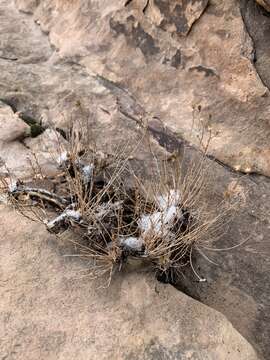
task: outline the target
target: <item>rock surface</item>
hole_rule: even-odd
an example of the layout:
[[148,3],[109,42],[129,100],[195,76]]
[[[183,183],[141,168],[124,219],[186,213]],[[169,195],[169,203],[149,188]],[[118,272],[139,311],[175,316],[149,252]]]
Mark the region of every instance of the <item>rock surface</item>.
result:
[[[201,256],[196,261],[197,270],[207,278],[207,283],[198,284],[191,274],[186,274],[186,281],[179,285],[188,293],[225,314],[241,334],[267,359],[270,355],[269,342],[270,332],[269,305],[270,291],[268,278],[270,253],[269,238],[270,219],[269,142],[269,93],[268,38],[269,16],[253,1],[240,2],[234,1],[192,1],[197,7],[185,7],[186,1],[172,1],[169,9],[165,1],[130,1],[110,0],[101,2],[91,1],[17,0],[16,4],[23,12],[19,12],[12,1],[2,0],[0,4],[0,91],[1,109],[12,120],[18,111],[48,126],[52,123],[63,129],[75,118],[88,119],[93,131],[93,138],[101,149],[110,151],[116,146],[129,144],[135,153],[136,161],[143,167],[147,154],[146,147],[138,139],[137,128],[140,123],[147,122],[157,142],[153,141],[157,153],[162,154],[166,149],[172,151],[186,139],[197,145],[196,132],[202,123],[210,127],[215,135],[210,151],[212,155],[209,188],[204,195],[214,203],[236,187],[245,201],[232,223],[231,231],[225,234],[214,247],[230,247],[251,234],[251,240],[243,246],[228,252],[212,252],[208,255],[220,264],[216,267]],[[32,151],[48,160],[46,132],[34,139],[28,138],[21,143],[11,129],[7,134],[11,141],[2,138],[0,157],[9,161],[9,167],[20,176],[29,175],[26,157]],[[181,3],[181,27],[174,24],[178,10]],[[46,295],[46,280],[44,286],[36,285],[41,297]],[[38,265],[40,257],[33,255],[33,262]],[[59,303],[59,307],[66,309],[67,303]],[[47,351],[54,346],[52,337]],[[245,178],[243,173],[256,173]],[[53,297],[45,301],[53,304]],[[83,315],[77,321],[84,322]],[[41,322],[46,320],[43,312]],[[151,171],[148,166],[143,172]],[[94,299],[91,306],[97,306]],[[50,260],[51,252],[45,260]],[[4,229],[9,226],[7,220]],[[193,123],[194,131],[190,132]]]
[[201,110],[194,122],[195,129],[199,127],[201,123],[212,128],[214,136],[210,150],[213,156],[232,167],[247,173],[252,172],[270,175],[269,123],[268,118],[270,104],[269,89],[261,80],[254,66],[255,54],[254,45],[242,19],[240,3],[235,0],[221,1],[182,1],[169,2],[156,0],[146,1],[122,1],[116,0],[100,3],[82,0],[65,4],[46,0],[34,10],[32,5],[28,8],[23,0],[23,8],[34,11],[34,17],[44,31],[49,32],[50,41],[59,51],[60,58],[64,59],[69,58],[85,66],[88,72],[101,75],[128,89],[137,99],[151,117],[157,117],[177,132],[196,144],[196,137],[190,137],[190,131],[194,108],[199,106]]
[[48,174],[53,174],[56,170],[56,160],[59,155],[61,146],[64,140],[59,138],[51,129],[47,129],[40,136],[33,138],[30,137],[31,130],[29,125],[28,125],[20,118],[18,113],[14,113],[11,107],[1,102],[0,103],[0,169],[1,175],[6,175],[10,169],[14,177],[27,177],[31,174],[33,174],[33,170],[37,165]]
[[253,1],[249,0],[250,1],[241,1],[241,12],[248,32],[253,41],[255,50],[254,55],[255,55],[254,64],[259,75],[264,84],[270,89],[270,41],[269,37],[270,27],[270,15],[265,12],[263,8]]
[[258,3],[262,6],[268,11],[270,12],[270,1],[268,0],[256,0],[257,2]]
[[25,171],[29,173],[30,171],[30,165],[28,159],[30,155],[29,151],[24,145],[22,141],[25,137],[29,127],[14,114],[10,107],[0,102],[0,156],[1,160],[0,163],[0,167],[2,174],[6,172],[6,166],[13,169],[16,174],[20,175],[25,173]]
[[264,353],[266,360],[269,356],[269,327],[270,319],[269,315],[270,305],[269,299],[270,289],[269,281],[270,257],[269,231],[270,227],[270,180],[259,176],[252,176],[246,177],[240,176],[217,164],[212,164],[209,176],[209,188],[204,194],[207,202],[211,201],[211,207],[215,209],[219,206],[220,198],[227,196],[237,196],[240,200],[240,206],[231,216],[230,226],[222,228],[224,232],[220,239],[213,244],[213,249],[224,249],[233,247],[245,240],[246,244],[227,251],[202,251],[211,260],[207,260],[201,253],[194,257],[195,268],[201,276],[207,279],[207,283],[199,283],[193,274],[189,274],[185,272],[177,287],[191,296],[224,313],[234,325],[256,348]]
[[224,316],[179,292],[170,285],[165,285],[157,282],[152,275],[145,273],[127,273],[122,276],[117,276],[108,289],[96,288],[86,275],[83,279],[79,273],[88,266],[77,260],[63,256],[63,251],[48,236],[41,225],[34,224],[22,218],[9,209],[0,207],[0,223],[1,227],[0,246],[1,266],[0,271],[1,295],[0,312],[1,326],[0,331],[1,353],[2,359],[83,359],[88,358],[100,360],[105,359],[125,360],[137,359],[154,360],[158,359],[187,360],[257,360],[258,358],[253,349],[247,342],[232,326]]

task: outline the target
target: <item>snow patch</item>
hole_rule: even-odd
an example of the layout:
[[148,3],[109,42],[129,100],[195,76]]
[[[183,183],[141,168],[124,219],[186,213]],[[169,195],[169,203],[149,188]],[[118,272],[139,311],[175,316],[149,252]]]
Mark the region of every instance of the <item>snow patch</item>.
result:
[[138,222],[138,228],[144,232],[147,232],[151,230],[155,232],[156,233],[160,233],[162,228],[162,213],[160,212],[155,212],[151,214],[146,214],[142,215]]
[[59,165],[60,166],[64,164],[68,161],[68,155],[67,151],[65,151],[61,153],[57,160],[57,162]]
[[83,182],[84,184],[88,184],[91,181],[92,175],[93,177],[94,165],[92,164],[88,165],[83,166],[81,172],[82,170],[82,176]]
[[144,242],[141,238],[133,237],[120,237],[119,240],[120,245],[121,245],[126,248],[136,251],[142,251],[144,246]]
[[10,183],[8,187],[8,191],[11,193],[17,192],[16,191],[18,188],[18,181],[14,179],[12,179],[11,178]]
[[56,225],[61,223],[66,219],[70,219],[78,222],[81,218],[81,216],[80,212],[75,210],[68,209],[54,219],[50,221],[45,221],[45,223],[49,229],[53,229]]
[[0,194],[0,203],[7,205],[8,203],[8,196],[5,194]]
[[163,210],[165,210],[172,206],[178,206],[181,200],[181,196],[179,191],[172,189],[166,194],[164,194],[157,196],[156,200],[160,209]]
[[81,217],[81,215],[79,211],[73,210],[66,210],[64,213],[66,216],[67,217],[72,219],[76,221],[79,221]]
[[152,214],[143,214],[138,222],[138,226],[143,233],[150,231],[158,235],[169,232],[169,228],[171,224],[176,218],[178,216],[182,216],[182,211],[178,206],[180,202],[181,197],[179,192],[174,190],[170,190],[168,194],[162,195],[157,196],[156,200],[160,209],[160,211],[153,212]]

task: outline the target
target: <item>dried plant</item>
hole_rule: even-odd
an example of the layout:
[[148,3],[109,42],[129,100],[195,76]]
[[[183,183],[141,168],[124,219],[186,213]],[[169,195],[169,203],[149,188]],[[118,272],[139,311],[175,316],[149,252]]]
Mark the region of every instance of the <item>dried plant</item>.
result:
[[[136,172],[130,161],[138,146],[129,151],[127,145],[113,155],[109,155],[97,150],[90,137],[87,124],[73,123],[70,130],[66,132],[64,142],[61,133],[55,130],[58,141],[57,156],[52,156],[58,167],[58,173],[53,177],[45,177],[37,163],[33,179],[27,183],[13,178],[11,174],[6,178],[2,178],[2,189],[17,211],[32,220],[42,222],[49,232],[53,233],[60,239],[73,243],[77,251],[73,256],[79,256],[89,260],[89,274],[93,277],[108,275],[109,282],[115,269],[120,269],[130,258],[143,259],[151,264],[153,268],[169,276],[177,276],[184,266],[190,266],[199,281],[204,281],[193,266],[192,255],[195,248],[207,261],[211,261],[203,251],[211,248],[214,241],[222,234],[224,225],[230,221],[230,214],[235,204],[222,201],[218,209],[210,210],[202,197],[208,182],[208,169],[207,150],[212,134],[206,140],[204,135],[199,139],[204,151],[189,161],[184,150],[162,159],[157,158],[149,142],[149,154],[151,154],[152,178],[145,179]],[[140,139],[146,139],[148,135],[145,131]]]

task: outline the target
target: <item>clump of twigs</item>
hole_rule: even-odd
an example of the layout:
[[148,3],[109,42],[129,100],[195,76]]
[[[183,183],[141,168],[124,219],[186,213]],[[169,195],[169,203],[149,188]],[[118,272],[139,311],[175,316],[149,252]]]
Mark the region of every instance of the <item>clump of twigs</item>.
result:
[[65,238],[75,244],[78,252],[76,255],[89,260],[89,271],[94,278],[108,273],[110,279],[115,270],[120,270],[130,258],[145,260],[157,270],[167,275],[181,273],[183,266],[190,266],[199,281],[205,281],[194,268],[192,260],[194,248],[210,261],[202,250],[211,246],[213,240],[219,236],[221,222],[228,221],[227,215],[231,208],[223,205],[211,212],[200,198],[207,183],[207,160],[205,156],[208,144],[205,145],[205,150],[196,161],[187,162],[184,154],[176,153],[164,159],[159,159],[149,150],[152,155],[152,178],[145,179],[138,175],[132,167],[130,159],[124,150],[113,155],[104,154],[89,145],[89,139],[85,139],[82,132],[71,130],[64,144],[59,145],[59,155],[55,160],[58,166],[58,173],[53,177],[48,178],[40,174],[27,183],[10,177],[2,179],[2,186],[9,200],[19,212],[33,220],[42,222],[49,232],[60,238]]

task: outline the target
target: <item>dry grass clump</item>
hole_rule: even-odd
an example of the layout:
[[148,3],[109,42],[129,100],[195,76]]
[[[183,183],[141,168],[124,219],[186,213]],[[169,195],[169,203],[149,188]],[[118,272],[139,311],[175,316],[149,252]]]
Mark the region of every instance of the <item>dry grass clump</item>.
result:
[[199,281],[204,281],[194,268],[192,260],[192,253],[196,248],[207,260],[211,261],[204,253],[204,248],[209,249],[213,241],[222,233],[220,224],[228,221],[228,214],[232,208],[231,204],[222,203],[219,208],[211,212],[202,199],[202,194],[207,184],[207,163],[206,154],[208,142],[205,146],[205,152],[199,155],[196,160],[189,162],[184,154],[176,154],[164,159],[157,159],[150,148],[148,152],[152,154],[152,178],[143,179],[133,168],[125,148],[113,155],[107,155],[90,146],[90,141],[86,130],[82,131],[74,126],[64,142],[59,141],[58,157],[54,159],[58,165],[58,173],[53,177],[47,177],[37,171],[33,179],[26,183],[10,177],[2,180],[2,186],[10,201],[19,212],[33,220],[42,222],[49,232],[53,233],[59,238],[71,241],[76,247],[77,251],[75,255],[89,260],[89,272],[92,278],[108,274],[109,281],[115,270],[120,270],[129,259],[143,259],[159,271],[169,276],[178,276],[183,266],[190,266]]

